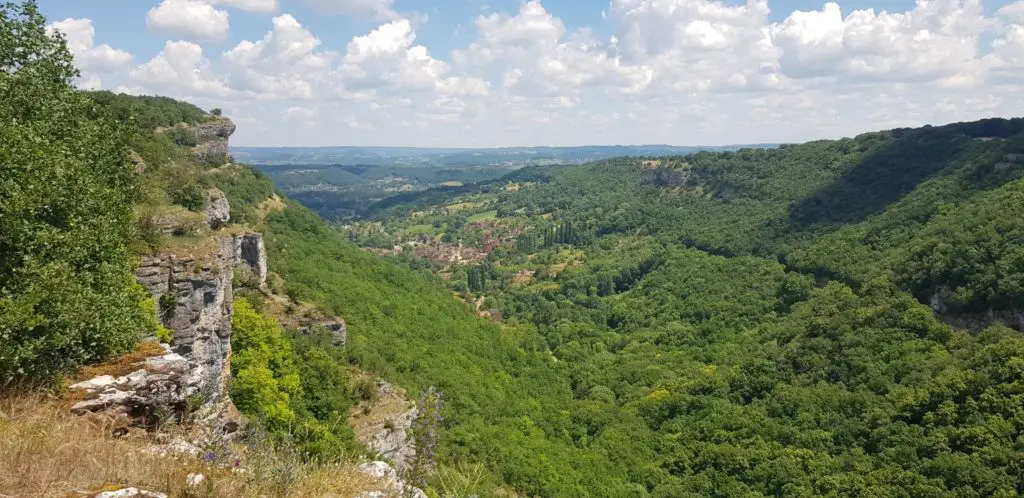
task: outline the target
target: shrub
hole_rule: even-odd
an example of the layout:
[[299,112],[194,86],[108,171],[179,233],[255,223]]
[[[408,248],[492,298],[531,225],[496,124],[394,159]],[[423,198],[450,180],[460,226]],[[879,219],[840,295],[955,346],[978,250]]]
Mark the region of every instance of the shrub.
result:
[[206,189],[197,183],[192,182],[183,184],[170,186],[169,193],[173,202],[195,212],[204,207],[206,200]]
[[184,127],[178,127],[176,126],[168,131],[167,134],[176,145],[188,147],[195,147],[198,143],[198,139],[195,133]]
[[222,109],[218,108],[215,108],[210,111],[210,113],[214,116],[221,116],[222,114]]
[[379,392],[377,384],[372,378],[363,378],[356,385],[356,391],[358,394],[360,399],[364,401],[374,401],[378,398]]

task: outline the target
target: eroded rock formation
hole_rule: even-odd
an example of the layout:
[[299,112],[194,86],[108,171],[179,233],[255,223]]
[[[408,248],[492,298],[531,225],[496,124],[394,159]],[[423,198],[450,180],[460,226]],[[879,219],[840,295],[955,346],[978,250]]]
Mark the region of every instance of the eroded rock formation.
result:
[[188,127],[197,138],[197,144],[193,150],[197,158],[201,161],[209,163],[221,164],[230,162],[228,139],[234,132],[236,128],[234,123],[228,118],[221,116],[214,116],[211,120]]
[[216,230],[227,224],[230,220],[230,206],[227,198],[223,191],[216,188],[212,188],[207,191],[207,199],[203,209],[203,213],[206,217],[207,222],[210,228]]

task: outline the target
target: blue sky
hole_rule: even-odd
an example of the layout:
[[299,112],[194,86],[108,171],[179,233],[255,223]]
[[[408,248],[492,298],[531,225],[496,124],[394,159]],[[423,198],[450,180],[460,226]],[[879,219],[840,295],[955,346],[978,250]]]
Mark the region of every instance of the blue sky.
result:
[[541,0],[39,0],[43,13],[67,36],[83,74],[79,86],[184,98],[206,107],[222,107],[239,123],[236,145],[404,145],[475,146],[639,143],[710,144],[765,141],[792,141],[848,135],[875,129],[1024,114],[1020,85],[1024,82],[1024,0],[989,2],[958,0],[815,2],[811,1],[613,0],[605,1]]

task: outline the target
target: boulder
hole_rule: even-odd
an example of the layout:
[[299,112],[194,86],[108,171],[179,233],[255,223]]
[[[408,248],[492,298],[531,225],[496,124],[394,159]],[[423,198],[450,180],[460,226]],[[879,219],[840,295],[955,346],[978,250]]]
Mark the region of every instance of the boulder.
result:
[[367,463],[361,464],[358,469],[365,474],[375,478],[387,487],[385,491],[369,491],[359,495],[360,498],[372,498],[380,496],[410,496],[414,498],[426,498],[426,494],[420,488],[412,488],[407,494],[406,489],[406,484],[400,477],[395,469],[387,463],[382,461],[375,461]]
[[168,498],[167,494],[149,491],[133,487],[128,487],[113,491],[107,491],[96,494],[93,498]]
[[211,229],[219,229],[230,221],[230,206],[227,198],[223,191],[216,188],[212,188],[207,191],[207,200],[203,209],[203,212]]
[[239,265],[245,265],[251,273],[256,282],[254,282],[260,289],[265,286],[268,272],[267,257],[265,246],[262,234],[253,232],[255,233],[247,233],[235,236],[234,241],[236,258]]

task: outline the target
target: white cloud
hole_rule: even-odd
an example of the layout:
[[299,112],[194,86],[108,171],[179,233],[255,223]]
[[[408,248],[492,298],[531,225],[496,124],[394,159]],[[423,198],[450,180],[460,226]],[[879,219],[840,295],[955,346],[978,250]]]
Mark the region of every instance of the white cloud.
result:
[[331,69],[331,62],[338,54],[318,50],[322,42],[305,28],[292,16],[286,14],[273,18],[271,31],[258,41],[242,41],[234,48],[224,53],[223,58],[232,83],[236,88],[270,98],[291,98],[308,99],[314,97],[314,87],[318,85],[328,85]]
[[150,61],[131,70],[129,76],[135,82],[148,90],[175,97],[212,96],[223,97],[231,94],[231,90],[211,72],[209,61],[203,56],[202,48],[197,44],[185,41],[168,41],[162,51]]
[[357,16],[368,16],[383,19],[391,19],[397,17],[394,7],[393,0],[307,0],[312,7],[321,11],[342,13]]
[[279,0],[206,0],[210,3],[217,5],[222,5],[239,9],[245,11],[259,13],[277,13],[280,9],[280,5]]
[[61,32],[65,37],[70,51],[73,55],[76,64],[82,75],[75,84],[80,88],[94,90],[102,87],[101,74],[110,74],[128,67],[134,56],[129,52],[114,48],[106,44],[95,46],[95,30],[91,19],[67,19],[55,22],[47,26],[48,30]]
[[162,0],[161,3],[148,11],[146,19],[148,28],[192,40],[222,40],[227,37],[229,30],[229,14],[225,11],[216,9],[209,4],[199,0]]
[[781,67],[786,76],[797,78],[829,76],[890,81],[920,81],[952,76],[966,69],[971,69],[971,62],[976,59],[978,39],[987,26],[978,0],[919,0],[914,10],[903,13],[876,13],[871,9],[853,11],[843,18],[839,4],[829,2],[819,11],[792,13],[785,21],[771,28],[772,41],[782,50]]
[[644,65],[626,66],[615,53],[594,39],[588,30],[575,31],[568,36],[563,22],[549,13],[538,0],[533,0],[522,4],[517,15],[513,16],[503,13],[480,16],[475,23],[479,32],[479,39],[468,47],[453,54],[453,60],[461,66],[496,69],[502,72],[502,88],[513,95],[541,97],[568,97],[586,88],[599,87],[617,91],[641,91],[651,80],[651,70]]
[[349,43],[339,73],[347,88],[354,91],[371,90],[375,93],[405,91],[435,92],[451,96],[486,96],[489,92],[489,84],[480,78],[463,76],[447,76],[452,67],[446,62],[433,58],[426,47],[414,43],[416,36],[409,19],[400,19],[382,25],[365,35],[356,37]]
[[1018,0],[1018,1],[1006,4],[999,9],[997,13],[1000,16],[1016,23],[1024,24],[1024,0]]
[[[826,3],[818,10],[785,12],[772,22],[767,0],[607,0],[601,33],[559,18],[539,0],[523,0],[512,12],[486,10],[457,34],[471,39],[445,54],[416,36],[422,18],[397,14],[392,0],[305,0],[321,11],[378,19],[380,24],[334,46],[290,14],[276,15],[262,38],[244,40],[208,60],[199,44],[172,40],[155,58],[117,76],[131,54],[95,44],[91,24],[76,20],[64,27],[85,77],[80,85],[111,83],[133,91],[194,98],[206,106],[238,110],[241,126],[235,141],[241,144],[317,144],[350,143],[465,146],[476,145],[619,143],[722,143],[801,140],[854,134],[875,129],[1024,113],[1024,0],[1018,0],[986,15],[978,0],[920,0],[906,11],[843,10],[838,3]],[[227,8],[273,13],[289,3],[276,0],[164,0],[150,14],[150,26],[193,40],[217,40],[229,32]]]

